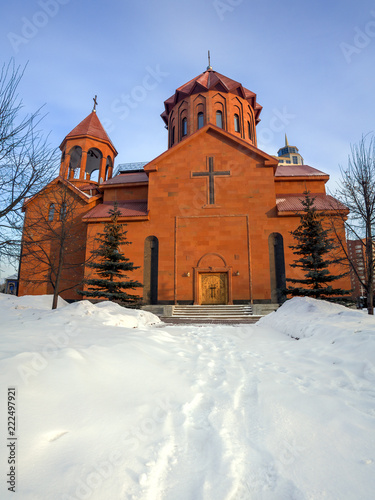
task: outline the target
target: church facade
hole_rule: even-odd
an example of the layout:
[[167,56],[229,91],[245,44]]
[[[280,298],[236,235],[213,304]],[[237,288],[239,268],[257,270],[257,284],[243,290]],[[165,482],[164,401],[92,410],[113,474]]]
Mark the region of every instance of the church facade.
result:
[[[83,288],[82,281],[91,272],[84,263],[97,243],[95,238],[109,219],[109,211],[117,202],[130,244],[123,251],[138,268],[130,276],[144,284],[143,290],[137,289],[134,293],[143,295],[143,304],[201,304],[276,303],[281,301],[286,277],[298,277],[300,270],[289,267],[295,258],[290,247],[295,242],[289,233],[299,225],[302,195],[307,189],[315,199],[315,207],[334,219],[337,208],[345,213],[346,209],[326,193],[325,185],[329,178],[327,174],[304,164],[298,149],[287,144],[279,153],[283,161],[257,148],[256,128],[262,108],[256,101],[256,95],[237,82],[208,67],[205,72],[178,88],[165,103],[165,109],[161,116],[168,130],[168,150],[142,167],[131,170],[121,170],[113,177],[114,162],[117,151],[100,123],[95,110],[67,135],[61,144],[62,156],[59,177],[38,194],[24,203],[25,228],[35,216],[36,208],[48,215],[49,222],[58,225],[58,202],[51,203],[51,194],[63,189],[69,198],[75,200],[76,266],[74,271],[63,271],[62,282],[74,281],[71,287],[65,286],[64,298],[72,300],[81,298],[75,290]],[[19,295],[51,293],[51,285],[48,281],[48,264],[36,266],[25,251],[20,264]],[[350,288],[348,278],[343,278],[335,284],[345,289]],[[343,225],[337,217],[337,231],[344,233]],[[288,160],[296,152],[299,161]],[[51,244],[47,252],[59,252]],[[56,222],[52,213],[51,204],[56,212]],[[342,269],[331,269],[337,275]]]

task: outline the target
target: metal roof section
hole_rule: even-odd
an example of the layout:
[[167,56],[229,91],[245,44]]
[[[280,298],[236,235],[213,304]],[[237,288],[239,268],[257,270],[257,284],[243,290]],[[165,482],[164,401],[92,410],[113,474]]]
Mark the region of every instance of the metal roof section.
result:
[[143,171],[140,172],[136,171],[130,171],[126,173],[123,172],[108,180],[101,184],[101,187],[117,185],[131,184],[138,183],[148,183],[148,178],[147,174]]
[[316,176],[329,176],[326,173],[307,165],[279,165],[276,170],[275,177],[295,177]]
[[[312,193],[309,193],[309,197],[314,199],[314,208],[319,211],[331,211],[342,210],[346,211],[348,210],[346,206],[336,199],[329,195],[324,194],[320,193],[316,194]],[[302,211],[305,209],[302,203],[304,199],[304,195],[282,195],[284,196],[279,196],[276,200],[277,209],[279,213]]]
[[[147,206],[147,200],[130,200],[126,201],[118,201],[117,204],[118,208],[121,213],[121,217],[147,217],[148,213]],[[110,202],[106,202],[98,205],[86,214],[83,218],[84,220],[89,221],[90,219],[103,218],[109,218],[110,216],[109,211],[114,208],[115,201]]]
[[144,170],[144,166],[150,162],[132,162],[128,163],[123,163],[118,165],[116,170],[113,176],[123,173],[134,171],[142,171]]

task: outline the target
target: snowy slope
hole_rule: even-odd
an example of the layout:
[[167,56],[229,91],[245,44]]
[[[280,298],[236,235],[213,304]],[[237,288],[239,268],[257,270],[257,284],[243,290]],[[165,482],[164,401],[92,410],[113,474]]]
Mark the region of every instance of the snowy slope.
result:
[[375,491],[375,320],[362,313],[311,299],[293,299],[254,326],[166,326],[150,313],[124,309],[114,304],[93,305],[86,301],[68,305],[62,301],[56,311],[49,310],[51,297],[12,297],[0,295],[1,321],[0,353],[0,385],[4,409],[7,387],[17,385],[18,442],[17,447],[17,494],[7,493],[6,413],[1,412],[0,421],[1,436],[0,461],[4,470],[0,484],[0,498],[19,498],[23,500],[121,499],[128,500],[372,500]]

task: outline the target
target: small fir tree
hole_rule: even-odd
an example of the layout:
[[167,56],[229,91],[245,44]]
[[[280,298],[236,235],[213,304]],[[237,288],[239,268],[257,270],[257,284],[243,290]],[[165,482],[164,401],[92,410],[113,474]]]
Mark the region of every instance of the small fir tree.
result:
[[341,295],[346,295],[350,291],[337,288],[333,288],[331,283],[346,275],[347,273],[336,275],[331,274],[328,268],[333,264],[339,263],[343,261],[343,257],[334,257],[332,251],[336,249],[334,239],[328,237],[328,230],[324,229],[322,223],[322,216],[318,214],[314,206],[314,202],[315,198],[310,198],[308,191],[304,192],[305,198],[301,201],[304,207],[303,214],[301,214],[299,227],[291,233],[297,242],[295,246],[290,246],[295,255],[300,256],[290,266],[294,268],[301,268],[304,272],[305,278],[297,279],[288,278],[287,281],[293,284],[299,284],[302,286],[291,286],[286,289],[287,294],[294,296],[309,296],[315,298],[324,298]]
[[87,297],[108,299],[117,302],[123,302],[133,304],[141,299],[138,295],[128,294],[125,290],[133,289],[144,286],[137,281],[129,279],[124,273],[138,269],[120,250],[120,245],[126,245],[131,244],[126,238],[126,233],[122,229],[122,225],[118,223],[118,219],[121,214],[116,202],[114,208],[109,211],[111,221],[105,224],[104,233],[99,233],[98,237],[94,239],[100,243],[98,250],[92,250],[93,261],[86,264],[95,270],[98,276],[97,278],[88,279],[84,281],[89,287],[87,291],[80,292]]

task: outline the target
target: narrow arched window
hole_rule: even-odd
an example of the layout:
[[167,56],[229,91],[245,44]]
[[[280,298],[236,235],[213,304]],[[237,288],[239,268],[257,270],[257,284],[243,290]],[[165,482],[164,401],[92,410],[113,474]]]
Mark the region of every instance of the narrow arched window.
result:
[[282,303],[286,300],[285,293],[286,285],[285,262],[283,236],[279,233],[271,233],[268,238],[269,246],[270,269],[271,287],[271,298],[274,303]]
[[64,202],[61,204],[60,211],[60,220],[62,221],[66,219],[67,211],[67,206],[66,202]]
[[197,116],[198,120],[198,129],[202,128],[204,124],[204,116],[203,112],[199,112]]
[[103,180],[108,180],[108,176],[111,174],[113,166],[112,160],[110,156],[107,156],[106,164],[105,175],[105,179]]
[[247,123],[248,127],[248,138],[251,139],[252,139],[251,129],[251,125],[249,120]]
[[48,220],[49,221],[53,221],[54,217],[55,208],[55,204],[53,203],[51,203],[49,207]]
[[158,296],[158,266],[159,244],[157,236],[149,236],[145,239],[144,250],[144,278],[143,282],[144,286],[143,291],[143,299],[146,304],[157,304]]
[[216,125],[221,128],[223,128],[223,124],[222,113],[220,110],[216,112]]
[[240,132],[240,123],[239,116],[240,115],[236,114],[234,116],[234,126],[235,132]]
[[182,121],[182,127],[181,129],[182,133],[182,137],[186,136],[187,134],[187,118],[183,118]]
[[171,146],[174,145],[175,139],[175,128],[173,125],[171,133]]

